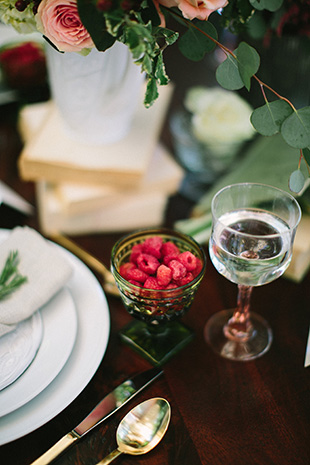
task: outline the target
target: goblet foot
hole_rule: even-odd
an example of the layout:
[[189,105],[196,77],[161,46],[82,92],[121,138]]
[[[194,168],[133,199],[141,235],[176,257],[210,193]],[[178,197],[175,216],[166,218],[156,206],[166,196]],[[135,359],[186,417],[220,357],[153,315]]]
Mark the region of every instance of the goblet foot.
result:
[[121,339],[128,345],[151,363],[156,366],[162,365],[166,362],[192,340],[194,332],[181,323],[175,321],[167,322],[164,326],[158,325],[151,325],[138,320],[130,322],[120,333]]
[[260,315],[251,312],[251,321],[253,329],[248,339],[239,341],[234,338],[231,339],[225,336],[224,329],[225,326],[233,315],[234,310],[224,310],[217,313],[210,318],[205,327],[204,334],[206,340],[213,350],[224,358],[237,361],[247,361],[256,359],[266,353],[269,349],[273,338],[271,329],[268,324]]

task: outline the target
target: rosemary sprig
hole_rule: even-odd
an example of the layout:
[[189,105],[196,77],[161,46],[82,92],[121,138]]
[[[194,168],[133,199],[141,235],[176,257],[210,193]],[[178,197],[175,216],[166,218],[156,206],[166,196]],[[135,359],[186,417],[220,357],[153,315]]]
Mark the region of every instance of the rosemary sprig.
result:
[[16,290],[24,283],[27,281],[27,277],[21,275],[18,271],[18,266],[19,260],[18,255],[18,251],[10,251],[5,263],[4,267],[0,275],[0,300],[6,297]]

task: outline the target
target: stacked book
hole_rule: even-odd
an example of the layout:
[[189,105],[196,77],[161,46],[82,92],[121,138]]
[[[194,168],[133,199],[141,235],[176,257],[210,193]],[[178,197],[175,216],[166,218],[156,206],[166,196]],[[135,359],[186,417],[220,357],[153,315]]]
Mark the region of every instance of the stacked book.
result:
[[177,191],[183,176],[183,171],[164,146],[159,143],[160,134],[172,93],[172,86],[161,87],[160,97],[150,109],[144,109],[142,101],[138,106],[130,133],[122,140],[111,145],[95,146],[84,145],[71,139],[64,130],[60,114],[52,101],[27,106],[22,109],[20,116],[20,130],[25,144],[18,163],[21,178],[26,181],[32,181],[36,183],[38,213],[41,229],[46,234],[58,232],[71,235],[98,232],[128,231],[133,229],[160,226],[162,222],[168,197]]

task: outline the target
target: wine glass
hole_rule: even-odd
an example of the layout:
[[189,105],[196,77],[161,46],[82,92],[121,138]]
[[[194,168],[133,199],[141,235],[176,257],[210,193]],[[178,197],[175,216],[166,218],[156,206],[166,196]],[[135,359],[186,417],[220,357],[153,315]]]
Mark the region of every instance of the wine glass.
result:
[[211,260],[218,272],[234,283],[238,284],[238,296],[236,309],[221,311],[212,316],[206,325],[204,333],[205,338],[215,352],[228,359],[244,361],[255,359],[268,351],[272,341],[272,331],[267,322],[259,315],[250,311],[250,299],[253,287],[266,284],[276,279],[282,275],[291,262],[293,242],[298,224],[301,218],[301,209],[293,196],[286,192],[271,186],[255,183],[240,183],[224,187],[214,196],[211,207],[213,224],[209,246]]
[[[154,365],[162,365],[173,355],[185,346],[193,337],[192,330],[178,321],[189,309],[203,277],[205,272],[206,260],[204,251],[200,245],[189,236],[169,229],[159,228],[161,229],[152,229],[140,230],[121,238],[113,247],[111,257],[111,268],[124,305],[129,314],[136,318],[120,332],[121,339]],[[173,284],[167,288],[150,288],[139,285],[124,275],[122,268],[124,264],[130,263],[134,246],[136,250],[149,239],[156,237],[166,245],[161,248],[160,254],[164,254],[163,249],[167,249],[177,247],[180,253],[191,252],[197,260],[198,267],[192,273],[191,280],[181,285]]]

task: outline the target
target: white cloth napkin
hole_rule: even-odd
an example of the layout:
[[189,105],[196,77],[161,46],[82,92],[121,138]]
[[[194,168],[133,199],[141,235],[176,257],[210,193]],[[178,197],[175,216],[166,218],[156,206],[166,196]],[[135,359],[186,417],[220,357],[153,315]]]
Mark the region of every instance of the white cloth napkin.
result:
[[12,230],[8,238],[0,244],[0,270],[2,270],[9,253],[11,251],[17,250],[19,259],[18,271],[23,275],[27,277],[27,281],[10,295],[0,301],[0,336],[16,328],[16,324],[24,320],[30,316],[51,299],[51,297],[57,293],[69,279],[72,273],[72,267],[56,248],[46,240],[36,231],[28,227],[18,227]]

